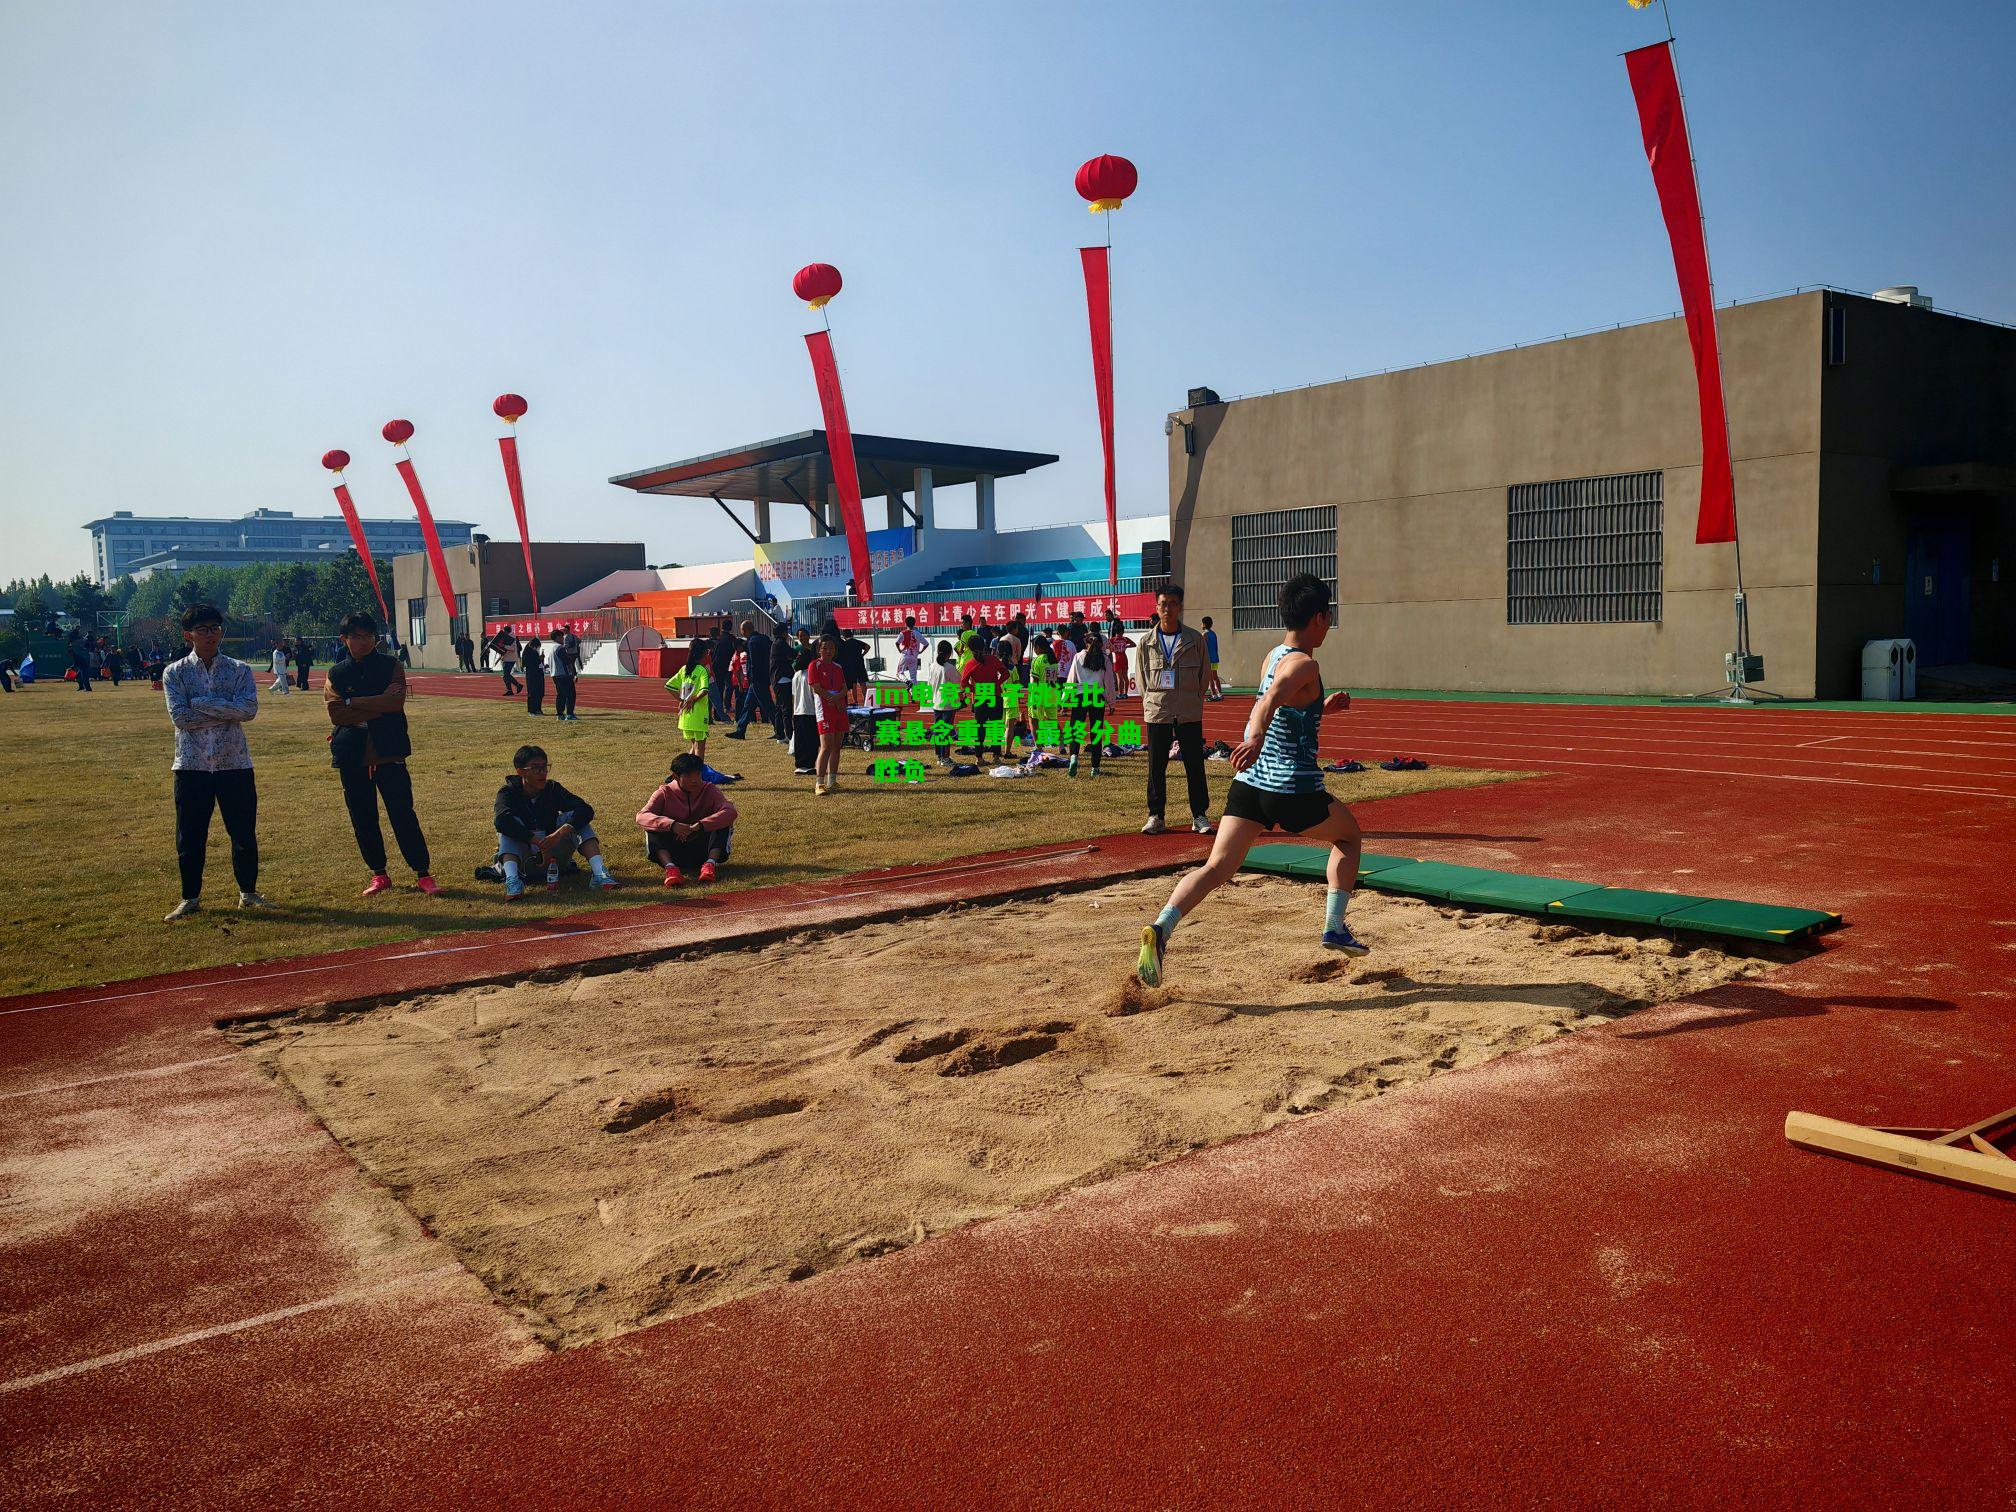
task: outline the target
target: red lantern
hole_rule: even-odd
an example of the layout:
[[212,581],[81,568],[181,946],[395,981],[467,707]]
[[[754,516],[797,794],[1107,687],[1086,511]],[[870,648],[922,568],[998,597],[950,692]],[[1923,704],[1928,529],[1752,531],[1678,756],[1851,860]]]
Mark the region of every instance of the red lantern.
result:
[[1126,158],[1110,155],[1102,155],[1086,161],[1077,171],[1075,185],[1080,196],[1089,202],[1089,208],[1094,214],[1117,209],[1138,187],[1138,174],[1134,165]]
[[326,452],[321,459],[321,464],[324,468],[333,472],[340,472],[348,466],[351,459],[348,453],[339,449]]
[[381,432],[382,436],[387,442],[397,445],[403,444],[409,440],[414,433],[414,427],[410,421],[403,419],[395,419],[386,423]]
[[792,283],[794,293],[814,309],[819,309],[842,290],[842,279],[838,270],[829,264],[815,263],[801,268],[794,276]]
[[500,395],[493,403],[493,412],[508,423],[515,424],[528,410],[527,401],[521,396],[511,393]]

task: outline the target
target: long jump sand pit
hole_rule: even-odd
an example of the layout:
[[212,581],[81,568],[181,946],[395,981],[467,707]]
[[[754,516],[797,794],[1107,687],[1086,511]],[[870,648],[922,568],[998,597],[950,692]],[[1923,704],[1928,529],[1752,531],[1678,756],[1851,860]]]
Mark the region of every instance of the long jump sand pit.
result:
[[1249,874],[1224,887],[1176,935],[1163,989],[1146,992],[1130,976],[1140,928],[1168,893],[1167,877],[713,952],[602,974],[446,991],[364,1011],[326,1010],[238,1027],[237,1037],[552,1346],[584,1343],[887,1252],[1080,1186],[1762,971],[1787,954],[1610,934],[1360,892],[1351,917],[1374,954],[1356,963],[1320,950],[1321,887]]

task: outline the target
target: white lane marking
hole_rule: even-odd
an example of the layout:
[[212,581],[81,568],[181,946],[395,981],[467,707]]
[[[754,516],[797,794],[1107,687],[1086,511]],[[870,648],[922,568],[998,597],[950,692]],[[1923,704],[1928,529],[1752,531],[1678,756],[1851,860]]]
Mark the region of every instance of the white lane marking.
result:
[[66,1083],[29,1088],[0,1094],[1,1101],[92,1086],[137,1077],[160,1075],[191,1068],[240,1059],[239,1055],[234,1052],[226,1054],[161,1066],[144,1068]]
[[[56,1002],[0,1011],[3,1016],[221,988],[384,963],[423,959],[478,950],[504,950],[596,934],[610,934],[670,927],[689,920],[691,915],[679,914],[620,926],[596,926],[559,933],[549,933],[516,940],[487,939],[466,945],[398,953],[368,960],[353,960],[231,978],[217,978],[169,986]],[[739,916],[785,908],[806,908],[829,902],[870,895],[934,877],[1009,867],[1019,868],[1091,853],[1097,848],[1090,844],[1003,861],[991,860],[950,865],[878,880],[875,886],[829,894],[818,899],[787,901],[736,909]]]
[[1846,739],[1857,738],[1845,735],[1833,735],[1798,743],[1801,748],[1821,745]]
[[218,1337],[229,1335],[321,1310],[325,1310],[380,1293],[449,1275],[462,1270],[461,1266],[452,1264],[228,1323],[180,1334],[0,1383],[0,1396]]

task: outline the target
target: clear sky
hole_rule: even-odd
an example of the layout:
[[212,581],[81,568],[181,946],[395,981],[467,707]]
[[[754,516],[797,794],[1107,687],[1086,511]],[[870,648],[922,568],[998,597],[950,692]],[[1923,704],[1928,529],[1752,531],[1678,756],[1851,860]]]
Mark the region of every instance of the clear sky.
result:
[[[7,1],[0,11],[0,578],[87,566],[86,520],[113,510],[230,515],[260,506],[333,513],[321,452],[343,446],[365,514],[406,510],[380,424],[403,415],[436,512],[514,539],[488,403],[507,388],[531,401],[521,434],[535,538],[645,540],[650,562],[738,555],[747,542],[710,504],[636,500],[607,476],[820,423],[789,275],[813,259],[839,265],[848,285],[831,310],[853,420],[859,430],[1057,452],[1062,462],[999,490],[1004,525],[1094,517],[1102,506],[1078,244],[1099,232],[1071,188],[1078,162],[1101,151],[1133,158],[1142,187],[1114,224],[1120,512],[1166,509],[1162,422],[1193,384],[1230,396],[1443,357],[1678,308],[1674,280],[1618,52],[1662,36],[1660,16],[1617,0],[971,3],[300,4]],[[2008,112],[2016,7],[2004,0],[1672,0],[1721,298],[1826,282],[1862,289],[1916,282],[1944,308],[2016,322],[2016,159]]]

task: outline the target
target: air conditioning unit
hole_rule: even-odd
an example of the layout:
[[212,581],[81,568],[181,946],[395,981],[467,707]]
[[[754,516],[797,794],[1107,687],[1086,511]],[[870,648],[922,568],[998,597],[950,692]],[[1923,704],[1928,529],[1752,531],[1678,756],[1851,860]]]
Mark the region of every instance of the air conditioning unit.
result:
[[1187,390],[1188,408],[1195,409],[1219,404],[1223,402],[1215,390],[1208,387],[1196,387]]
[[1917,286],[1894,286],[1876,291],[1872,297],[1878,301],[1908,306],[1912,308],[1930,309],[1933,303],[1931,297],[1921,294]]

